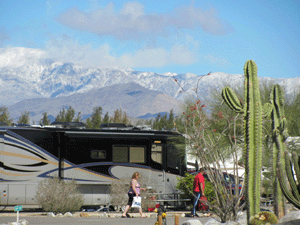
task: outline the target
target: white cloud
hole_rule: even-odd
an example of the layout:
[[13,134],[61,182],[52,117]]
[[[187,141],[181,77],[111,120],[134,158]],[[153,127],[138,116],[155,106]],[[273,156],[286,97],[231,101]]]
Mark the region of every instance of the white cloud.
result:
[[47,57],[56,60],[63,62],[70,62],[81,65],[87,67],[110,67],[115,65],[116,60],[114,56],[110,55],[110,49],[109,45],[105,44],[101,45],[98,49],[93,49],[89,44],[85,45],[81,45],[71,39],[64,39],[53,39],[47,43],[46,48]]
[[117,56],[113,54],[113,51],[108,44],[104,44],[95,49],[88,44],[86,45],[81,45],[72,39],[66,37],[63,39],[54,39],[48,42],[46,46],[47,57],[64,62],[70,62],[82,65],[82,66],[98,68],[103,67],[120,67],[124,68],[131,67],[159,67],[176,64],[179,65],[188,65],[197,61],[197,57],[196,52],[199,44],[189,37],[187,37],[186,43],[178,43],[171,47],[169,50],[161,47],[144,47],[132,53],[125,53],[122,55]]
[[196,7],[192,4],[186,7],[177,8],[177,9],[170,13],[151,13],[145,14],[144,7],[141,3],[135,2],[127,2],[124,6],[118,13],[115,12],[113,3],[108,4],[105,8],[99,9],[89,12],[83,12],[76,8],[73,8],[60,15],[56,20],[60,23],[75,29],[86,31],[102,36],[108,35],[113,36],[119,39],[139,39],[151,36],[166,36],[170,34],[172,29],[188,29],[192,30],[201,28],[204,31],[214,35],[223,35],[234,30],[217,17],[217,13],[212,9],[206,11]]
[[196,8],[192,3],[191,5],[184,7],[179,8],[175,10],[176,16],[174,16],[174,20],[173,21],[174,27],[180,27],[190,29],[202,28],[204,31],[213,35],[223,35],[229,32],[233,31],[233,28],[217,17],[217,12],[212,8],[206,11],[201,9],[202,8]]

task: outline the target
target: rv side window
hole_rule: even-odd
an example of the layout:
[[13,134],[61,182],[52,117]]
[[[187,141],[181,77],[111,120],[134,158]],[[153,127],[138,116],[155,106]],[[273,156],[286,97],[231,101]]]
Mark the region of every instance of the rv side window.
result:
[[120,147],[114,146],[113,149],[113,162],[126,163],[130,162],[131,163],[145,163],[145,147],[141,147],[125,146]]
[[154,145],[153,143],[152,147],[151,156],[152,160],[158,163],[162,164],[162,146],[160,145]]
[[117,162],[126,163],[128,162],[128,147],[113,147],[113,162]]
[[94,159],[105,159],[106,157],[106,152],[103,150],[92,150],[91,153],[91,158]]
[[144,163],[145,161],[145,148],[143,147],[132,147],[128,148],[130,149],[130,162],[133,163]]

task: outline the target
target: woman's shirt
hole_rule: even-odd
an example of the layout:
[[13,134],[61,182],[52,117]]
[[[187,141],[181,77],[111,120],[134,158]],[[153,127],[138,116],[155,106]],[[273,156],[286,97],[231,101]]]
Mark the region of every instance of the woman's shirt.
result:
[[137,182],[136,186],[135,184],[136,194],[134,191],[132,187],[133,183],[133,179],[132,179],[130,184],[130,188],[128,193],[135,194],[141,195],[140,194],[140,184]]

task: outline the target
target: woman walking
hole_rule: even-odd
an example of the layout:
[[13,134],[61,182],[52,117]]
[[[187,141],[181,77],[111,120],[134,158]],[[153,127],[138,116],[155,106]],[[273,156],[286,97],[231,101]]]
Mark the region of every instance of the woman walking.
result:
[[[139,185],[138,180],[140,176],[141,175],[137,172],[136,172],[132,175],[132,179],[130,183],[130,190],[129,188],[128,195],[129,199],[126,207],[125,208],[123,215],[122,213],[122,218],[126,218],[127,217],[127,213],[128,211],[131,207],[133,201],[133,197],[136,196],[140,196],[140,190],[144,191],[147,189],[143,188],[140,188],[140,183]],[[142,218],[144,218],[146,217],[145,214],[142,213],[142,209],[140,206],[139,211],[139,212]]]

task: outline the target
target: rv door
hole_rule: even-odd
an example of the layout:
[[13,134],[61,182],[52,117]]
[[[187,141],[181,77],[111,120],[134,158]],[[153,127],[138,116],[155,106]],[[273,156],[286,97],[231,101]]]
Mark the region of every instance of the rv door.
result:
[[151,159],[156,163],[155,168],[156,169],[154,173],[153,174],[154,176],[152,177],[153,179],[152,183],[155,184],[154,187],[155,192],[164,194],[165,192],[165,169],[164,156],[163,145],[159,143],[158,144],[154,143],[156,144],[152,144],[151,155]]

